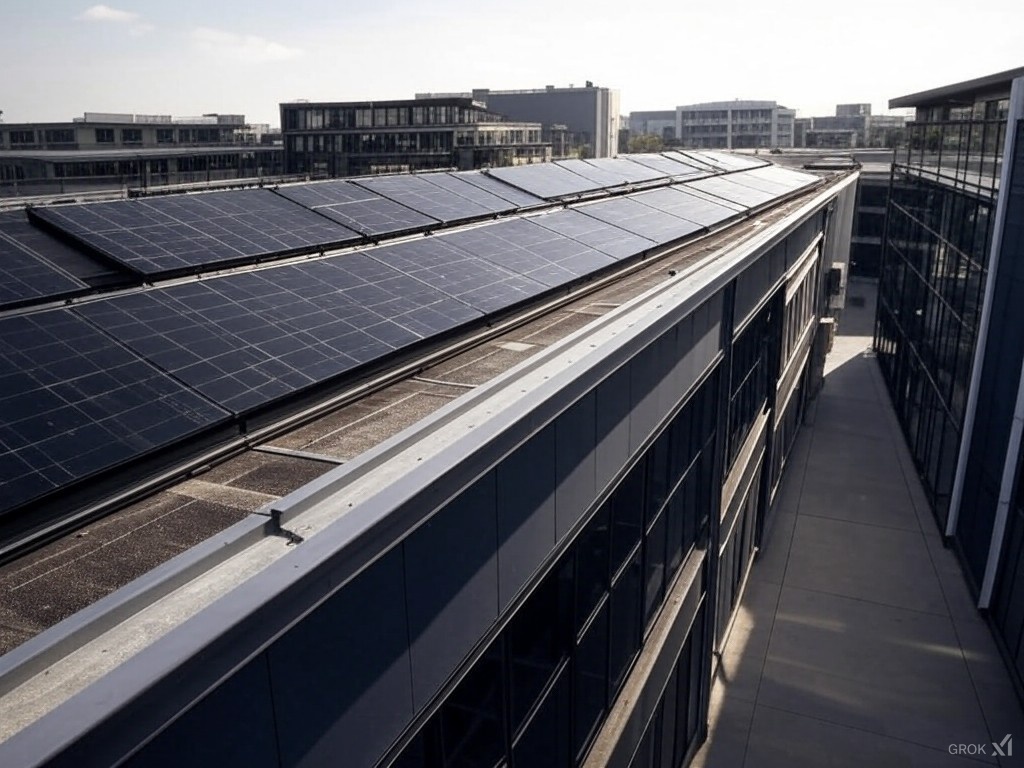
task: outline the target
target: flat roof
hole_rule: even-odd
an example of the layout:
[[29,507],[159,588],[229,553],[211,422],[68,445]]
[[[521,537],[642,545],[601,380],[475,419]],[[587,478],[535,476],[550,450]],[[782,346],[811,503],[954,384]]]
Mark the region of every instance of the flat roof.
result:
[[972,103],[979,96],[1008,94],[1013,80],[1024,75],[1024,67],[1018,68],[928,90],[890,99],[888,103],[888,108],[909,107],[923,107]]
[[163,157],[175,157],[217,154],[240,154],[257,151],[264,152],[272,151],[283,152],[283,145],[205,145],[200,146],[157,148],[151,147],[84,150],[0,150],[0,159],[35,159],[47,161],[95,161],[123,159]]

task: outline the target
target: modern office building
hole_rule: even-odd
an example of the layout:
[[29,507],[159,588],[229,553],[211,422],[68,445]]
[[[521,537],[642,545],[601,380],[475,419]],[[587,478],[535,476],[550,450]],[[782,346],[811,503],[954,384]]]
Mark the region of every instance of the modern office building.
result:
[[42,195],[120,189],[144,190],[162,186],[238,179],[279,177],[283,169],[283,153],[268,125],[246,123],[244,115],[209,114],[198,117],[101,113],[87,113],[82,117],[63,123],[0,124],[0,196]]
[[537,122],[508,120],[478,100],[464,97],[438,97],[410,100],[367,102],[284,103],[280,105],[286,172],[310,174],[321,177],[335,177],[443,169],[473,169],[543,162],[551,160],[551,144],[542,140],[542,126]]
[[628,119],[628,127],[631,136],[654,135],[666,140],[676,140],[676,112],[672,110],[648,111],[631,112]]
[[713,102],[676,107],[676,136],[684,147],[741,149],[746,148],[784,148],[793,146],[795,111],[784,107],[773,101],[753,101],[736,100],[723,102]]
[[905,117],[898,115],[872,115],[870,104],[836,105],[835,115],[800,118],[796,118],[794,147],[814,148],[895,147],[901,139],[901,133],[905,123]]
[[508,90],[473,89],[472,97],[487,104],[488,108],[504,115],[510,120],[540,122],[548,132],[555,126],[563,126],[567,133],[567,145],[573,156],[602,158],[615,156],[618,150],[619,111],[619,90],[594,85],[588,81],[583,87],[556,87],[551,85],[536,89]]
[[979,608],[986,610],[1018,684],[1024,667],[1021,617],[1024,613],[1024,500],[1021,496],[1021,426],[1024,415],[1024,334],[1024,301],[1020,291],[1024,261],[1024,68],[890,100],[890,107],[915,107],[916,119],[907,125],[907,141],[896,153],[887,212],[884,259],[879,287],[876,340],[878,358],[939,528],[958,552]]
[[[0,306],[0,542],[2,603],[0,678],[0,764],[24,766],[461,766],[685,766],[705,736],[715,653],[724,643],[806,406],[816,393],[829,334],[833,263],[847,260],[856,173],[815,176],[749,157],[708,151],[529,165],[476,172],[415,174],[33,209],[0,219],[23,270]],[[167,217],[190,227],[191,240],[172,227],[138,225]]]

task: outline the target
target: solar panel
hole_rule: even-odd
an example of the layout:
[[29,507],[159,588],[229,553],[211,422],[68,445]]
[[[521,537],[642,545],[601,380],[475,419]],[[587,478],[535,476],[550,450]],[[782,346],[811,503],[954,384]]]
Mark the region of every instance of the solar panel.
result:
[[700,153],[705,157],[727,169],[740,169],[755,168],[767,165],[767,161],[738,154],[712,151],[707,150]]
[[427,229],[437,225],[438,220],[381,196],[375,192],[349,181],[341,180],[282,186],[276,190],[279,194],[368,237]]
[[646,166],[634,163],[624,158],[592,158],[585,161],[587,163],[612,174],[619,178],[625,179],[631,183],[640,183],[653,181],[666,177],[662,173]]
[[[497,195],[471,183],[462,175],[451,173],[426,173],[418,177],[431,184],[453,193],[485,209],[492,214],[508,213],[517,210],[519,206]],[[505,185],[488,179],[492,183],[533,201],[529,204],[536,204],[542,201]],[[480,176],[479,172],[472,172]]]
[[620,156],[620,158],[649,167],[660,172],[664,175],[675,178],[699,175],[703,171],[693,165],[683,163],[680,155],[679,159],[656,153],[638,153]]
[[553,199],[572,196],[594,191],[600,188],[598,184],[552,163],[541,163],[511,167],[491,168],[486,173],[491,176],[544,199]]
[[548,287],[560,286],[614,264],[614,259],[587,245],[540,226],[527,219],[507,219],[494,224],[451,233],[445,236],[445,242]]
[[654,246],[654,242],[614,226],[587,216],[574,209],[561,209],[532,217],[529,221],[588,245],[616,259],[622,259],[634,256]]
[[651,240],[658,244],[664,244],[701,230],[700,225],[657,210],[641,203],[629,196],[624,196],[598,202],[593,204],[578,207],[577,210],[587,215]]
[[447,235],[442,234],[420,240],[383,246],[366,252],[372,258],[413,277],[432,287],[458,299],[486,314],[503,310],[545,292],[547,288],[542,284],[447,244]]
[[147,363],[65,308],[0,319],[0,512],[23,505],[52,490],[171,443],[225,420],[229,415]]
[[[16,221],[5,217],[0,223],[0,308],[28,302],[53,299],[86,291],[87,285],[61,269],[33,247],[33,242],[25,237],[22,230],[33,230],[27,221]],[[55,240],[54,245],[65,247]]]
[[685,193],[678,188],[674,187],[648,191],[631,196],[635,200],[667,213],[683,218],[705,227],[710,227],[736,215],[736,210],[701,199]]
[[717,173],[726,170],[724,166],[720,166],[698,152],[694,151],[681,152],[677,151],[668,151],[663,154],[667,157],[678,160],[686,164],[694,166],[706,172]]
[[130,274],[127,269],[115,265],[107,259],[100,259],[68,244],[54,235],[48,230],[35,225],[30,221],[24,209],[0,213],[0,231],[10,239],[16,241],[21,248],[43,258],[49,263],[66,273],[90,286],[96,286],[125,281]]
[[355,183],[416,211],[445,223],[475,219],[492,215],[493,211],[453,192],[431,183],[420,176],[405,174],[406,175],[384,176],[357,180]]
[[579,175],[593,182],[600,188],[611,188],[632,183],[630,179],[612,170],[593,165],[586,161],[577,159],[555,161],[555,164]]
[[794,190],[793,186],[766,179],[754,177],[749,175],[753,171],[739,171],[728,174],[722,178],[726,178],[731,182],[737,184],[759,191],[770,193],[776,196],[782,196]]
[[166,371],[229,410],[240,413],[285,397],[434,334],[481,316],[466,305],[357,253],[298,265],[288,265],[118,297],[84,305],[78,312]]
[[774,165],[770,165],[749,170],[739,174],[748,177],[767,180],[783,185],[790,189],[796,189],[816,183],[821,179],[816,175]]
[[189,271],[321,247],[331,247],[360,239],[355,233],[263,189],[249,189],[163,197],[139,200],[96,203],[33,209],[31,215],[63,230],[78,240],[138,272],[147,275],[174,272]]
[[695,188],[692,183],[688,182],[677,186],[677,189],[684,191],[688,194],[700,199],[710,202],[736,212],[741,213],[748,211],[751,207],[733,202]]
[[731,181],[726,176],[716,176],[693,181],[686,184],[688,188],[697,189],[723,199],[752,208],[763,204],[772,200],[779,196],[777,193],[767,192],[753,189]]
[[453,172],[447,175],[472,185],[511,203],[516,208],[528,208],[543,205],[545,200],[487,175],[481,171]]

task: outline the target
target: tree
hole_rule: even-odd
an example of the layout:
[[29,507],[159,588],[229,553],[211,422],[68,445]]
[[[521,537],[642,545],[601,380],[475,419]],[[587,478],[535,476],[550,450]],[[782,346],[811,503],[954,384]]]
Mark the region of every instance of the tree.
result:
[[662,137],[656,134],[641,134],[630,137],[628,151],[632,153],[643,152],[661,152],[664,148],[664,141]]

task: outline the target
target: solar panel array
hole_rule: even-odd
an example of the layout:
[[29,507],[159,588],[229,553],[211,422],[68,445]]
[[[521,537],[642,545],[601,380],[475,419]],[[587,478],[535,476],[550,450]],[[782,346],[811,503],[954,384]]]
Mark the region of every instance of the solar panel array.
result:
[[48,255],[68,247],[55,240],[46,243],[23,217],[5,215],[0,218],[0,308],[37,300],[49,300],[84,292],[87,288],[86,284],[60,267],[57,262],[49,260]]
[[[48,492],[163,448],[203,431],[282,403],[416,346],[615,267],[615,263],[706,230],[770,198],[775,199],[816,181],[811,175],[768,167],[690,181],[557,208],[542,200],[569,175],[575,189],[596,183],[568,169],[613,169],[609,162],[577,161],[565,168],[550,164],[532,168],[555,169],[553,175],[518,168],[289,185],[276,191],[254,190],[39,209],[36,217],[137,270],[177,270],[176,264],[222,264],[248,242],[258,254],[292,246],[277,215],[295,217],[298,238],[343,237],[366,246],[364,235],[390,233],[518,211],[522,214],[309,260],[260,267],[77,302],[74,307],[0,315],[0,513],[26,505]],[[30,274],[15,291],[21,302],[88,288],[60,266],[71,262],[40,253],[8,234],[0,217],[0,256],[11,286],[23,253],[34,257],[66,282],[52,285]],[[154,253],[155,243],[172,243],[147,230],[189,228],[188,247],[165,257]],[[625,160],[648,176],[662,171]],[[340,228],[331,218],[345,219],[352,229]],[[499,177],[516,178],[517,186],[506,185]],[[126,237],[142,230],[139,241]]]
[[58,229],[87,246],[143,275],[186,272],[318,248],[339,246],[360,239],[356,233],[264,189],[237,190],[33,209],[31,216]]

